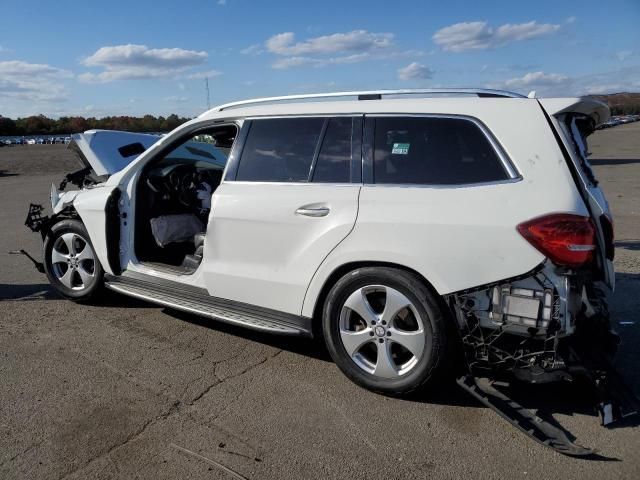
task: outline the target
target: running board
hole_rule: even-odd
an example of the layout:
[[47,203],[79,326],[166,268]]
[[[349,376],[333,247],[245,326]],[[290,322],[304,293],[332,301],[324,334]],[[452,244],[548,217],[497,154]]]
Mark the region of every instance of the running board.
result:
[[584,456],[593,455],[595,451],[573,443],[562,430],[552,425],[489,385],[482,385],[477,382],[475,377],[471,375],[465,375],[457,378],[457,383],[464,389],[486,406],[490,408],[514,426],[531,438],[541,444],[569,456]]
[[226,323],[240,326],[255,330],[283,335],[290,335],[311,337],[311,319],[304,317],[219,298],[213,297],[204,289],[138,273],[125,271],[121,276],[105,275],[105,286],[110,289],[123,294],[167,307],[214,319]]

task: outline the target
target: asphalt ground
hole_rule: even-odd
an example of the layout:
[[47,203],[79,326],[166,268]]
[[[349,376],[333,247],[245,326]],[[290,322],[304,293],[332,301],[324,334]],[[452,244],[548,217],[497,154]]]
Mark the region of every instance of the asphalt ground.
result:
[[[30,202],[47,204],[50,184],[78,166],[63,145],[0,147],[0,479],[38,478],[259,479],[497,478],[640,479],[640,431],[637,417],[614,428],[602,428],[582,390],[569,386],[538,387],[514,392],[519,400],[542,416],[551,416],[576,437],[576,442],[599,451],[592,459],[568,458],[534,442],[452,385],[445,385],[410,400],[391,399],[371,393],[352,384],[330,360],[321,345],[314,342],[255,333],[110,294],[96,305],[80,305],[58,298],[41,275],[22,257],[5,253],[21,247],[40,257],[41,240],[22,225]],[[591,138],[593,165],[615,213],[617,289],[611,304],[612,319],[623,340],[616,363],[629,384],[640,392],[640,122],[598,132]]]

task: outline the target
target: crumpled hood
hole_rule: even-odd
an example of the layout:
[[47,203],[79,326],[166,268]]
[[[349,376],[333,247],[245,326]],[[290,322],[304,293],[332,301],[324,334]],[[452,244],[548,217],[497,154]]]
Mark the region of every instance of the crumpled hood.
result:
[[92,168],[97,176],[109,176],[121,170],[134,160],[143,152],[159,140],[162,135],[105,130],[90,130],[83,133],[73,134],[69,148],[77,153],[83,163]]

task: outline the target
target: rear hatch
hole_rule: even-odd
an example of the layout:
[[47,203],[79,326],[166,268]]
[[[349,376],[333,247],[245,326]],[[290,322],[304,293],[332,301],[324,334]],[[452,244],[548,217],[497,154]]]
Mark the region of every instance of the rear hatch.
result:
[[121,131],[99,130],[90,130],[83,133],[72,135],[72,140],[68,148],[75,151],[84,165],[92,168],[96,176],[109,176],[122,169],[134,160],[143,152],[159,140],[162,135],[137,133]]
[[587,137],[594,132],[596,126],[607,121],[611,114],[607,105],[597,100],[586,98],[551,98],[538,100],[542,107],[549,116],[557,134],[574,179],[589,210],[597,232],[599,249],[599,259],[598,263],[605,283],[613,290],[615,282],[615,276],[613,264],[614,251],[613,234],[613,220],[608,203],[589,162],[588,158],[589,154],[588,150]]

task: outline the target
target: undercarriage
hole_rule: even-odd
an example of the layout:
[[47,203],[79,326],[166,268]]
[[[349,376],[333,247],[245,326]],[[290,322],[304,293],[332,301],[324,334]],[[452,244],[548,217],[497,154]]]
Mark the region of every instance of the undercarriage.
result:
[[605,290],[585,272],[564,271],[550,264],[544,264],[527,274],[509,280],[450,295],[449,301],[456,318],[466,362],[466,372],[457,379],[459,385],[533,439],[564,454],[580,456],[593,454],[592,450],[574,444],[562,430],[532,413],[491,386],[495,382],[542,384],[556,382],[586,382],[590,386],[594,405],[604,426],[640,411],[640,403],[612,366],[612,361],[620,338],[611,330]]

